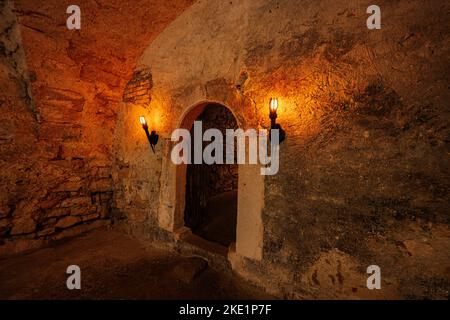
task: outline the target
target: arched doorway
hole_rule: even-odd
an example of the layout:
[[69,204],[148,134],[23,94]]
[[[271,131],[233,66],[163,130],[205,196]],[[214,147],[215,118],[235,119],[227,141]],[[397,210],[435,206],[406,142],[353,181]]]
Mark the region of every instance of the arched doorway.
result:
[[[206,240],[192,233],[192,229],[186,226],[185,217],[187,165],[183,163],[175,165],[171,159],[173,147],[180,142],[172,140],[164,146],[161,178],[160,183],[161,187],[158,211],[158,223],[161,228],[169,232],[177,242],[192,244],[204,250],[227,255],[232,265],[242,257],[259,261],[262,259],[264,228],[262,218],[262,213],[264,205],[264,176],[260,174],[260,164],[238,164],[238,177],[236,238],[235,244],[226,247],[215,242]],[[219,99],[207,101],[198,99],[201,101],[186,107],[172,129],[183,129],[190,130],[194,122],[203,112],[208,105],[219,105],[232,113],[237,121],[238,127],[243,130],[248,129],[249,122],[240,113],[244,105],[242,101],[238,100],[223,101]]]
[[[197,164],[193,163],[186,166],[184,222],[185,226],[191,229],[192,233],[205,239],[227,247],[236,240],[238,185],[238,164],[204,164],[206,163]],[[201,111],[191,124],[191,136],[194,140],[194,132],[193,125],[194,121],[201,121],[203,132],[209,129],[217,129],[221,131],[224,138],[227,129],[238,129],[238,124],[234,116],[230,110],[224,106],[219,104],[211,103],[203,106]],[[203,142],[204,149],[210,142]],[[223,154],[225,154],[225,139],[223,145]],[[192,151],[192,155],[194,143],[191,143]]]

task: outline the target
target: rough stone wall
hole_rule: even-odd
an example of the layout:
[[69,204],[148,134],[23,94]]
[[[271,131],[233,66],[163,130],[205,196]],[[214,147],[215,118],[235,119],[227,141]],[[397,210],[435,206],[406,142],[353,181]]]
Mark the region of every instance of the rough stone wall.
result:
[[[33,203],[27,203],[27,194],[21,192],[34,187],[28,185],[28,178],[32,163],[26,160],[33,152],[37,132],[35,107],[31,96],[30,83],[26,70],[25,58],[20,36],[20,30],[10,2],[2,1],[0,5],[1,18],[0,23],[0,85],[2,89],[0,93],[0,142],[0,183],[1,187],[0,198],[0,246],[4,244],[3,239],[8,235],[34,232],[36,227],[33,220],[29,220],[25,215],[33,210]],[[18,213],[18,209],[23,212]]]
[[[154,235],[159,233],[158,214],[171,203],[162,203],[161,189],[170,179],[164,158],[172,145],[167,139],[191,106],[207,101],[228,105],[242,127],[268,127],[268,97],[280,97],[279,123],[286,129],[287,139],[281,147],[281,171],[274,177],[265,177],[264,240],[262,261],[243,259],[235,270],[285,297],[447,297],[449,284],[449,218],[448,107],[449,5],[440,1],[377,1],[382,10],[382,30],[368,30],[365,26],[369,1],[302,1],[248,0],[236,1],[202,0],[189,7],[193,1],[79,1],[82,12],[82,30],[69,32],[65,26],[67,3],[59,1],[0,1],[0,88],[0,255],[13,253],[107,223],[112,213],[128,218],[128,224],[147,225]],[[381,266],[384,290],[367,292],[365,268],[371,263]],[[137,118],[142,114],[161,135],[156,154],[152,154]]]
[[[172,204],[158,203],[160,187],[171,179],[161,158],[171,146],[167,139],[190,107],[204,101],[218,102],[230,107],[243,127],[269,127],[268,103],[271,96],[279,97],[280,106],[278,122],[286,129],[287,137],[280,150],[280,170],[277,175],[265,178],[265,206],[262,214],[264,229],[263,259],[259,262],[243,258],[234,268],[270,290],[286,297],[346,298],[403,297],[447,297],[449,285],[448,265],[450,261],[449,198],[449,104],[448,78],[449,70],[449,5],[440,1],[377,1],[382,11],[382,30],[367,30],[366,25],[368,1],[297,1],[254,0],[250,1],[198,1],[165,29],[144,53],[139,62],[151,69],[153,85],[150,104],[122,110],[119,123],[135,121],[140,113],[145,113],[163,137],[154,157],[150,155],[138,126],[118,128],[117,151],[119,162],[116,178],[123,193],[118,195],[117,202],[137,194],[149,208],[142,210],[139,217],[157,222],[158,209]],[[366,267],[372,264],[380,265],[382,272],[382,291],[366,289]],[[126,189],[143,187],[141,193]],[[136,143],[130,146],[124,134]]]
[[1,23],[1,44],[0,48],[2,77],[0,160],[1,193],[0,198],[0,255],[9,254],[43,244],[47,240],[58,239],[109,223],[112,210],[112,193],[111,158],[113,135],[118,110],[136,65],[137,59],[143,50],[166,25],[191,4],[192,0],[168,1],[80,1],[76,3],[81,9],[81,30],[70,30],[66,29],[66,9],[71,3],[60,1],[47,1],[20,0],[14,1],[1,1],[2,14]]

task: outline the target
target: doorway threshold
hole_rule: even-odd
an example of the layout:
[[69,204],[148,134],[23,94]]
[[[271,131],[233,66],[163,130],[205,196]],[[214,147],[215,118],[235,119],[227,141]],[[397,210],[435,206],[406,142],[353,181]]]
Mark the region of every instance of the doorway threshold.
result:
[[218,243],[207,240],[197,235],[193,234],[191,230],[187,227],[183,227],[178,233],[178,240],[184,242],[202,250],[218,255],[225,257],[227,257],[229,248]]

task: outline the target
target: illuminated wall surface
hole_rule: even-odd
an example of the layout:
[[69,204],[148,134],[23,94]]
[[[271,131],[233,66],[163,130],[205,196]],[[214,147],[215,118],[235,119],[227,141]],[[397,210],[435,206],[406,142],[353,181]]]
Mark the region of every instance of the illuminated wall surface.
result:
[[[199,1],[185,0],[79,1],[81,28],[69,30],[67,3],[62,1],[0,1],[0,256],[7,261],[12,257],[88,231],[94,233],[108,225],[148,244],[171,250],[185,250],[191,232],[184,225],[186,169],[171,162],[172,132],[179,127],[188,129],[207,104],[214,103],[230,109],[241,129],[270,129],[269,98],[278,97],[277,121],[287,135],[279,149],[279,171],[274,175],[260,176],[259,165],[238,165],[236,242],[218,252],[195,244],[188,250],[208,259],[210,264],[221,264],[273,296],[288,298],[447,298],[450,285],[449,172],[449,92],[450,4],[444,1],[283,0]],[[366,288],[367,268],[373,264],[381,269],[381,290]],[[149,130],[160,136],[153,153],[139,119],[143,115]],[[377,26],[377,11],[366,11],[370,5],[378,5],[381,23]]]

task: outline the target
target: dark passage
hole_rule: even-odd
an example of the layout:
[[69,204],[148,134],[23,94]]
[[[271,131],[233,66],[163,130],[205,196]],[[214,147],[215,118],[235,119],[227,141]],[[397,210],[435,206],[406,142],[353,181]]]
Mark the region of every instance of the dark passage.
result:
[[[191,229],[193,233],[207,240],[216,242],[222,245],[227,246],[236,240],[237,196],[238,170],[238,165],[214,164],[210,165],[204,164],[189,164],[187,168],[186,178],[185,225]],[[202,121],[203,131],[212,128],[220,129],[225,139],[225,129],[237,129],[237,122],[233,115],[226,107],[215,104],[211,104],[206,106],[204,110],[197,119],[197,121]],[[193,138],[193,127],[190,134]],[[210,143],[204,142],[204,147]]]

